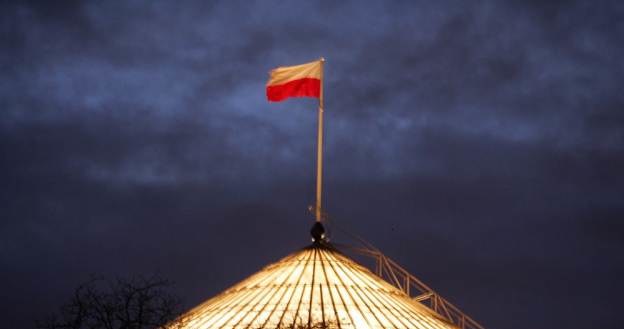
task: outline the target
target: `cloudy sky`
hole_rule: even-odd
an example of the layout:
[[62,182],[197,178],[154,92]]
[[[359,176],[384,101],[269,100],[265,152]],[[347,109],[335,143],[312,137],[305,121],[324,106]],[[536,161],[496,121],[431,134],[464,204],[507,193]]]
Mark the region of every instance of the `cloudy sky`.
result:
[[[325,1],[197,1],[179,2],[123,1],[7,2],[0,9],[0,240],[0,312],[7,328],[31,328],[34,320],[55,311],[91,274],[118,276],[158,273],[176,282],[176,290],[189,308],[270,263],[309,243],[308,231],[313,220],[306,207],[314,202],[316,138],[316,101],[298,98],[277,104],[266,103],[264,86],[270,69],[326,57],[325,74],[325,207],[335,226],[362,236],[488,328],[620,328],[624,267],[624,5],[619,1]],[[353,243],[336,232],[333,241]]]

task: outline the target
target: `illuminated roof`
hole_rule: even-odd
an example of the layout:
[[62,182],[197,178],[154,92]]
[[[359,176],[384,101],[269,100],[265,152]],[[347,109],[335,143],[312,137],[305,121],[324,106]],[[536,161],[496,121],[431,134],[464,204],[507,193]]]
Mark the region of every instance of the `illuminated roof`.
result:
[[426,328],[430,329],[445,328],[457,328],[447,322],[427,307],[412,299],[408,295],[345,256],[327,243],[315,243],[309,247],[294,253],[270,265],[218,295],[206,301],[182,316],[184,328],[256,329],[267,328],[337,328],[342,329],[353,328],[357,329],[370,328]]

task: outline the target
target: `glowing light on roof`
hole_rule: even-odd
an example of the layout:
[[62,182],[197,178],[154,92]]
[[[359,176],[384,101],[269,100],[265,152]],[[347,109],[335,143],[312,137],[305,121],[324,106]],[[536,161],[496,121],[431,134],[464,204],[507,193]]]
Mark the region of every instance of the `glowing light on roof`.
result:
[[449,328],[457,328],[429,309],[365,268],[346,257],[329,245],[315,242],[312,246],[290,255],[267,267],[211,299],[194,308],[182,317],[185,328],[255,329],[264,328],[336,328],[341,329],[388,328],[424,328],[428,329]]

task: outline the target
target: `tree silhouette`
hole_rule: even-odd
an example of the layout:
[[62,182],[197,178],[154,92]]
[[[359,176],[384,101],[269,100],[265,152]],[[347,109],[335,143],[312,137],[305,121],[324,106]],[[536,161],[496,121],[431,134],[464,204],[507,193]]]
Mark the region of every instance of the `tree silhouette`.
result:
[[37,322],[37,329],[140,329],[147,328],[151,329],[165,327],[176,328],[183,324],[176,318],[180,310],[180,300],[170,292],[173,283],[157,276],[146,277],[138,276],[127,279],[119,279],[111,280],[100,278],[94,278],[80,285],[75,291],[70,301],[61,307],[59,311],[42,321]]

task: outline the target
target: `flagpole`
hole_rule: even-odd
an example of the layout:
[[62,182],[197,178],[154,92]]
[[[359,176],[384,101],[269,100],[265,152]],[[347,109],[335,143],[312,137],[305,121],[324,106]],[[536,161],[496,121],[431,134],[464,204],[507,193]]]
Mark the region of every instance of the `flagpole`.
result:
[[316,197],[316,203],[315,212],[316,222],[321,222],[322,216],[322,184],[323,142],[323,114],[324,110],[323,95],[323,72],[325,59],[322,56],[320,60],[321,64],[320,89],[319,101],[318,118],[317,145],[317,174]]

